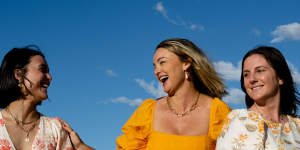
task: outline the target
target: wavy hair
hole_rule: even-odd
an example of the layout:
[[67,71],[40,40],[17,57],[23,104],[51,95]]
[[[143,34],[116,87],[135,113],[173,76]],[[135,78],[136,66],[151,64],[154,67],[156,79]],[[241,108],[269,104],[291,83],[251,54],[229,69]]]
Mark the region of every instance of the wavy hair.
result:
[[202,50],[195,45],[195,44],[190,41],[186,39],[174,38],[170,39],[168,39],[161,42],[156,48],[156,49],[161,48],[165,48],[177,55],[180,59],[180,60],[184,62],[189,62],[187,61],[192,60],[190,70],[186,70],[191,74],[195,88],[201,93],[207,94],[208,95],[212,97],[219,97],[219,98],[223,96],[228,93],[225,90],[226,86],[223,83],[223,79],[219,77],[214,68]]

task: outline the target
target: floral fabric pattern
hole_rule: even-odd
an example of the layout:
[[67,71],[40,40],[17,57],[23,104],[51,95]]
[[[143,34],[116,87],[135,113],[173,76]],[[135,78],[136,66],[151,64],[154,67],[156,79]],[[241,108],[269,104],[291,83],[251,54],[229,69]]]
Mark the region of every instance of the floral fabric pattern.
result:
[[279,123],[275,123],[264,119],[259,113],[250,110],[242,109],[238,109],[233,111],[228,115],[217,141],[216,150],[247,150],[251,149],[262,150],[300,150],[300,118],[296,117],[288,116],[288,122],[283,124]]
[[[62,126],[58,120],[54,118],[44,117],[46,116],[41,116],[37,134],[36,135],[33,141],[32,146],[32,150],[73,150],[72,144],[70,140],[69,136],[66,131],[63,130]],[[8,133],[1,113],[0,114],[0,150],[16,150],[10,138]]]

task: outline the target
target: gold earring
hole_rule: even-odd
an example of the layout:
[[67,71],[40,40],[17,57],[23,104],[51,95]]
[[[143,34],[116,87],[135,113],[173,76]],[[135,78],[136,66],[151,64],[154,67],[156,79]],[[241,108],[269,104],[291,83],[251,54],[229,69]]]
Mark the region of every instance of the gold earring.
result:
[[185,77],[188,81],[189,76],[188,78],[188,74],[186,70],[185,73]]

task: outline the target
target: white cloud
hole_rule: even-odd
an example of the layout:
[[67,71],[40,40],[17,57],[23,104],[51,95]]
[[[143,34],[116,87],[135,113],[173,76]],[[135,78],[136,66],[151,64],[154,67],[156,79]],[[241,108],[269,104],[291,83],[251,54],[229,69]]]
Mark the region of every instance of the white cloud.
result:
[[293,23],[285,25],[283,25],[276,27],[276,29],[270,33],[275,37],[271,40],[271,43],[276,43],[280,42],[284,40],[300,40],[300,24],[296,22]]
[[128,104],[130,106],[136,106],[140,105],[143,101],[141,98],[131,99],[126,98],[128,97],[120,96],[122,97],[118,97],[110,100],[112,101],[110,102],[117,103],[121,103]]
[[191,24],[189,28],[192,30],[195,30],[204,31],[205,28],[203,28],[205,27],[201,25]]
[[204,26],[202,25],[198,25],[194,23],[188,23],[184,20],[180,19],[182,17],[177,16],[177,19],[175,20],[170,18],[165,7],[164,6],[162,2],[157,2],[154,7],[154,11],[155,10],[161,14],[167,21],[173,24],[181,26],[185,26],[184,27],[194,31],[198,30],[199,31],[204,31]]
[[106,72],[107,75],[111,77],[118,77],[118,75],[112,70],[111,69],[107,69]]
[[238,64],[238,67],[235,67],[231,62],[219,61],[217,62],[213,62],[213,64],[216,70],[224,79],[229,80],[240,80],[241,69],[240,65],[241,63]]
[[159,13],[163,15],[164,18],[173,24],[177,24],[177,22],[169,18],[169,15],[168,17],[167,12],[162,3],[163,2],[158,2],[154,7],[155,10],[159,12]]
[[229,94],[223,98],[224,102],[225,102],[229,104],[244,105],[245,103],[244,104],[245,95],[243,91],[239,89],[235,88],[229,88],[228,91]]
[[[154,84],[156,83],[153,81],[149,83],[142,79],[135,79],[135,80],[146,92],[150,94],[156,98],[163,97],[161,96],[166,96],[166,92],[165,94],[162,87],[159,83]],[[114,98],[110,100],[110,102],[115,103],[121,103],[128,104],[130,106],[137,106],[143,102],[142,98],[130,99],[124,96],[119,96],[121,97]],[[104,102],[100,102],[98,103],[102,103]]]
[[164,96],[166,96],[166,94],[163,90],[163,88],[158,82],[156,87],[155,85],[155,83],[153,80],[151,83],[147,83],[145,80],[141,79],[135,79],[136,82],[147,92],[153,96],[157,98]]

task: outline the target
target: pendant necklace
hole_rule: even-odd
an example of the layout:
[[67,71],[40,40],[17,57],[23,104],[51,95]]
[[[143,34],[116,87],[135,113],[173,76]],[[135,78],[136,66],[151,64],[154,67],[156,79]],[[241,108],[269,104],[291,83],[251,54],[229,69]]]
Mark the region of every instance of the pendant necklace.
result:
[[[38,113],[39,117],[35,120],[27,122],[22,121],[24,120],[19,120],[16,116],[15,117],[7,107],[5,110],[16,123],[16,124],[22,131],[26,133],[26,136],[24,140],[25,142],[29,142],[30,140],[29,133],[30,135],[30,133],[36,126],[37,121],[40,119],[40,113]],[[25,125],[30,124],[33,123],[29,129],[25,129],[24,126]]]
[[180,117],[184,117],[185,116],[197,108],[197,105],[200,93],[199,92],[197,98],[196,98],[194,103],[190,108],[190,109],[185,112],[181,113],[178,113],[171,105],[169,98],[169,96],[167,96],[167,104],[171,112],[175,114],[176,116],[180,118]]

